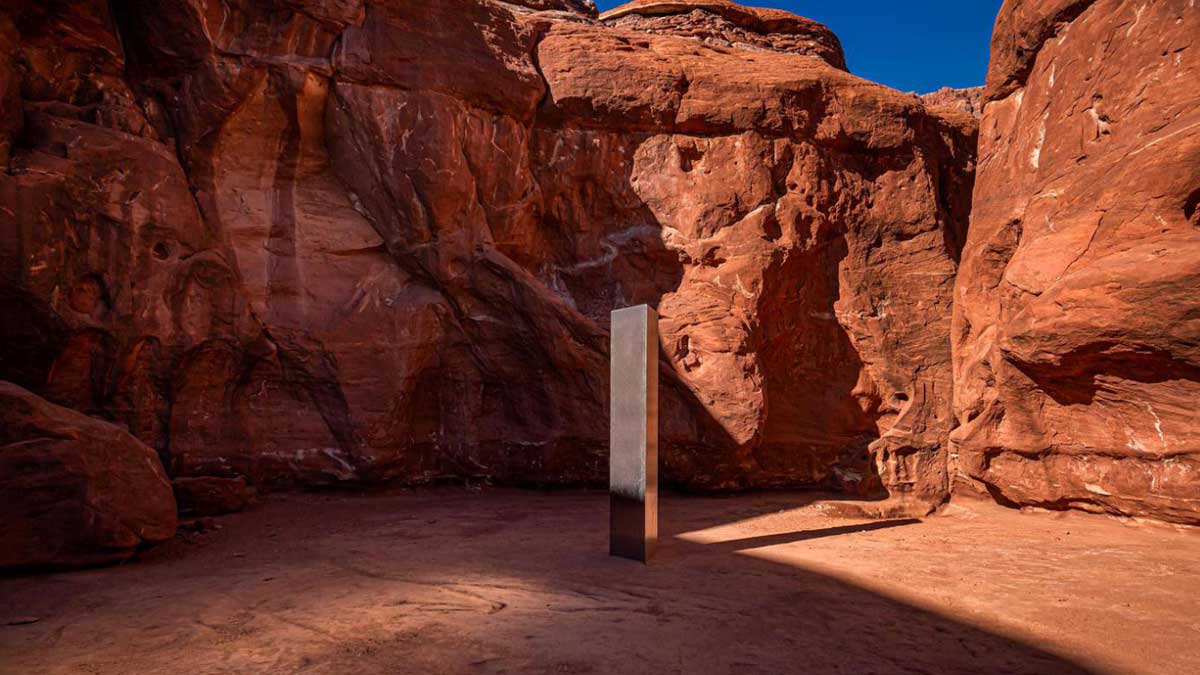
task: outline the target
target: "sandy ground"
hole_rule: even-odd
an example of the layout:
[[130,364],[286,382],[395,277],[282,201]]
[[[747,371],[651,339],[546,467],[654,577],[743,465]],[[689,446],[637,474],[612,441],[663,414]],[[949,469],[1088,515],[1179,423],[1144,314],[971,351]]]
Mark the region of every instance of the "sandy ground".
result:
[[179,537],[130,564],[105,569],[0,579],[0,673],[41,673],[704,673],[1081,672],[1200,673],[1200,531],[1078,514],[1021,513],[987,505],[954,506],[928,519],[867,522],[836,517],[837,509],[810,496],[786,494],[664,498],[660,551],[650,566],[606,556],[607,498],[603,493],[444,489],[369,496],[335,493],[273,496],[249,512],[217,519],[222,529]]

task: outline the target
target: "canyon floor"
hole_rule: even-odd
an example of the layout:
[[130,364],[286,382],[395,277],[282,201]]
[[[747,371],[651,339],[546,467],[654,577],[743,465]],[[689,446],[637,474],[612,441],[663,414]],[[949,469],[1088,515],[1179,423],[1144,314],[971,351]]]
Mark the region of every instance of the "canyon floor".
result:
[[456,673],[1053,672],[1200,673],[1200,531],[1075,513],[1020,512],[983,504],[953,505],[931,518],[873,521],[844,517],[844,504],[807,494],[776,493],[720,497],[666,496],[662,502],[660,551],[649,566],[606,556],[607,496],[598,492],[540,493],[497,489],[440,488],[368,495],[338,492],[273,495],[246,513],[218,518],[208,531],[183,535],[120,567],[0,579],[0,673]]

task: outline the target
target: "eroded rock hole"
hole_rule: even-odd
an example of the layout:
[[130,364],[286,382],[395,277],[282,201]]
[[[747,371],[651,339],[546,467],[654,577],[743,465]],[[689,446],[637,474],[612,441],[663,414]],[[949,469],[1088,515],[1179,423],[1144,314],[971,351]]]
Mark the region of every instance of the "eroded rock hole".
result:
[[1200,217],[1197,216],[1197,208],[1200,203],[1200,187],[1191,193],[1185,201],[1183,208],[1185,219],[1193,225],[1200,227]]
[[109,304],[106,284],[99,274],[88,274],[78,279],[72,287],[68,300],[69,306],[75,311],[81,314],[92,315],[99,311],[106,310]]
[[697,147],[692,145],[683,145],[678,148],[680,159],[680,167],[683,171],[688,172],[692,171],[695,163],[701,161],[704,156],[704,151]]

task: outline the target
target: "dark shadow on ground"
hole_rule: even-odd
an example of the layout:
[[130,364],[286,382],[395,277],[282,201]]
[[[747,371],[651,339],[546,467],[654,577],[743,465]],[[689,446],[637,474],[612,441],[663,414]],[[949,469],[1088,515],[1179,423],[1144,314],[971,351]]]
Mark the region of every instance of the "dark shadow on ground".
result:
[[835,536],[865,532],[922,523],[919,519],[897,519],[854,525],[840,526],[735,539],[707,545],[711,549],[724,552],[733,552]]
[[277,496],[254,511],[222,519],[225,528],[192,541],[178,540],[136,565],[74,573],[0,580],[0,611],[41,618],[37,623],[0,630],[0,661],[18,672],[66,672],[91,666],[97,672],[173,673],[182,661],[194,672],[394,673],[398,672],[845,673],[1076,673],[1084,668],[1046,650],[812,571],[735,552],[747,548],[848,534],[862,538],[881,527],[919,526],[908,521],[832,527],[704,545],[687,541],[676,535],[789,508],[808,499],[773,493],[739,499],[667,497],[662,514],[669,529],[651,566],[607,556],[607,495],[599,492],[550,494],[509,491],[432,490],[396,495],[363,497],[337,493]]

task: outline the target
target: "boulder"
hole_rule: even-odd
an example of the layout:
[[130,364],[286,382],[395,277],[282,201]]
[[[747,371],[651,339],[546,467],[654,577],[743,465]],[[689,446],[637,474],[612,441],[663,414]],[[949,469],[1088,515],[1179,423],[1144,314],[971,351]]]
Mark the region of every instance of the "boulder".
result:
[[181,515],[199,517],[220,515],[242,511],[254,501],[256,492],[242,477],[226,478],[211,476],[189,478],[177,478],[172,481],[172,485],[177,504]]
[[0,570],[72,567],[117,562],[129,558],[142,547],[172,538],[177,526],[176,503],[162,465],[154,451],[117,426],[53,404],[11,383],[0,381]]

